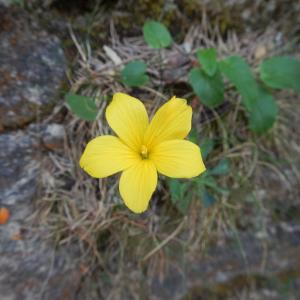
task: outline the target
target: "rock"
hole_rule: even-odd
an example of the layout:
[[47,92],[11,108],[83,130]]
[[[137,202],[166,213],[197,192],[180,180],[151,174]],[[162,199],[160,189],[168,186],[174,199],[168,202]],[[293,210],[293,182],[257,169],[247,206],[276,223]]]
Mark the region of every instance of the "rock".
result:
[[48,34],[37,25],[31,22],[26,12],[14,7],[6,8],[0,6],[0,39],[1,43],[0,52],[0,128],[11,127],[16,128],[24,125],[32,121],[38,116],[48,111],[54,104],[60,87],[63,81],[66,64],[63,52],[58,39],[54,36]]
[[20,130],[10,133],[0,134],[0,191],[1,189],[0,198],[1,203],[10,207],[18,206],[23,213],[18,217],[22,219],[26,216],[26,212],[33,197],[37,193],[39,184],[37,179],[38,177],[40,164],[37,158],[38,156],[38,148],[40,143],[37,137],[32,134],[25,131]]
[[4,230],[1,226],[0,245],[0,257],[1,271],[0,278],[1,300],[25,300],[54,299],[58,300],[69,299],[75,299],[76,293],[80,279],[80,273],[74,264],[74,258],[71,251],[63,251],[56,252],[53,246],[41,240],[35,235],[22,233],[22,222],[18,222],[14,221],[9,223]]
[[[76,292],[81,278],[81,274],[74,260],[74,248],[70,249],[65,248],[56,253],[55,247],[42,238],[46,233],[42,231],[41,226],[34,226],[30,218],[34,212],[35,201],[39,196],[42,187],[40,182],[43,172],[42,164],[43,154],[42,144],[53,145],[60,144],[62,135],[62,128],[59,124],[42,125],[32,124],[25,130],[19,130],[0,134],[0,205],[10,211],[10,217],[7,221],[0,224],[0,264],[1,268],[0,279],[1,300],[24,300],[55,299],[59,300],[68,299],[76,299]],[[50,133],[45,136],[44,131]]]
[[0,0],[0,5],[8,6],[11,5],[11,0]]
[[30,212],[33,200],[39,197],[39,193],[42,188],[41,180],[43,172],[42,167],[43,152],[45,149],[60,149],[63,147],[65,135],[64,127],[61,124],[30,124],[26,130],[18,130],[0,134],[0,204],[5,206],[12,212],[14,220],[22,220],[26,218]]
[[232,292],[242,288],[257,280],[261,283],[271,281],[275,279],[279,282],[287,278],[292,279],[293,273],[296,279],[300,269],[300,231],[298,227],[293,231],[285,231],[278,227],[274,236],[270,233],[268,242],[259,240],[255,236],[247,234],[241,236],[239,242],[233,240],[229,241],[226,245],[211,247],[205,256],[199,252],[199,258],[194,257],[186,261],[184,266],[179,267],[178,262],[174,262],[174,268],[171,267],[164,279],[154,278],[151,284],[151,291],[154,293],[152,299],[203,299],[226,299]]
[[66,134],[63,125],[57,124],[48,124],[44,129],[42,135],[42,140],[45,147],[50,150],[61,149],[63,148]]

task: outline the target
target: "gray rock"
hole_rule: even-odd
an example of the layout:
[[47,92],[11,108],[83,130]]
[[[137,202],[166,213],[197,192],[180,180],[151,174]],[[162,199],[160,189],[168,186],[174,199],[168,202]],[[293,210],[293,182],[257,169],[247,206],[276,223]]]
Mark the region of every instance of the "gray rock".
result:
[[12,4],[11,0],[0,0],[0,5],[8,6]]
[[[1,269],[0,278],[1,300],[13,300],[68,299],[75,299],[76,292],[79,284],[80,274],[74,263],[74,257],[67,251],[63,251],[56,252],[54,247],[37,237],[37,234],[30,234],[22,232],[21,222],[17,222],[13,221],[0,228],[0,259]],[[40,231],[38,235],[43,235]]]
[[[38,184],[37,180],[39,171],[40,164],[37,158],[38,157],[39,141],[34,135],[25,131],[20,130],[10,133],[0,134],[0,166],[1,164],[0,173],[0,203],[10,207],[18,206],[19,207],[24,206],[25,211],[26,211],[33,197],[37,192],[38,188]],[[27,215],[23,214],[18,217],[22,219]],[[24,213],[24,210],[21,210]]]
[[6,8],[0,6],[0,81],[0,129],[4,127],[20,127],[30,122],[42,114],[48,111],[54,104],[60,87],[64,78],[65,67],[66,65],[64,55],[57,38],[41,30],[38,25],[30,22],[29,17],[25,12],[17,8]]
[[252,235],[248,234],[240,235],[239,241],[232,239],[228,241],[226,245],[212,247],[207,251],[206,256],[199,252],[199,257],[193,257],[180,266],[178,261],[174,262],[175,267],[171,267],[165,277],[161,280],[155,277],[150,284],[153,292],[151,299],[155,300],[162,299],[203,299],[226,299],[232,292],[242,288],[256,281],[265,282],[274,280],[275,279],[279,282],[285,278],[297,278],[300,270],[300,231],[298,227],[294,227],[294,230],[286,230],[278,227],[274,233],[269,233],[268,240],[261,240]]
[[4,225],[0,225],[0,280],[1,300],[76,299],[76,294],[81,276],[79,269],[74,261],[74,247],[71,252],[67,247],[56,253],[55,247],[42,238],[47,233],[39,226],[35,226],[31,218],[34,212],[35,202],[41,190],[42,164],[44,147],[43,137],[48,130],[47,139],[61,137],[61,128],[58,124],[46,125],[31,124],[26,130],[19,130],[6,133],[0,135],[0,205],[9,209],[11,216],[8,222]]
[[66,135],[66,133],[63,125],[59,124],[47,124],[43,130],[42,140],[45,147],[50,150],[61,149],[63,148]]

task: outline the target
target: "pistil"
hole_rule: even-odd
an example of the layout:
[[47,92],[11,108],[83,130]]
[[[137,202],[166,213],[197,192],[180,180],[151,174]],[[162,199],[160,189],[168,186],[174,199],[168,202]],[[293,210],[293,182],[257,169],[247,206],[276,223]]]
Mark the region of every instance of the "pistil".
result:
[[143,159],[147,159],[148,157],[148,150],[146,146],[144,144],[143,146],[142,144],[140,153],[142,158]]

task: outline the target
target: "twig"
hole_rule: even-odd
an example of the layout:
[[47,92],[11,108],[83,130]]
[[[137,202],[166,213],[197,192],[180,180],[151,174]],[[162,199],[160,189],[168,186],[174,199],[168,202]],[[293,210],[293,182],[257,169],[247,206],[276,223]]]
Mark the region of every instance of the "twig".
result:
[[171,235],[170,235],[163,241],[147,254],[142,260],[143,262],[147,260],[154,254],[162,248],[171,240],[179,233],[183,226],[186,220],[186,218],[183,219],[183,220]]

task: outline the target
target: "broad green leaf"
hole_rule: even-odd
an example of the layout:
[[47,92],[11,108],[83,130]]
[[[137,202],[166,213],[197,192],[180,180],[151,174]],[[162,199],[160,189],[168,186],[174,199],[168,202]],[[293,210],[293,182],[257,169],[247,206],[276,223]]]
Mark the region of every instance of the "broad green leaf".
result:
[[258,87],[258,94],[257,98],[252,106],[251,110],[249,114],[249,121],[250,129],[255,132],[262,133],[266,131],[271,128],[276,120],[276,117],[278,113],[278,106],[271,95],[265,90],[261,87]]
[[158,49],[168,47],[172,42],[172,38],[167,28],[162,24],[158,22],[154,21],[148,21],[144,24],[143,28],[143,32],[144,38],[147,43],[150,47]]
[[214,146],[214,141],[213,139],[205,138],[201,144],[200,145],[201,152],[203,160],[207,160],[206,159],[211,151],[213,150]]
[[224,98],[224,85],[221,74],[217,71],[214,76],[211,77],[205,74],[200,68],[195,68],[190,71],[189,76],[189,81],[196,95],[200,97],[200,101],[209,108],[213,108],[219,105],[223,102]]
[[204,189],[201,195],[201,199],[203,203],[204,207],[208,208],[215,204],[217,200],[216,199],[215,197],[208,193],[206,189]]
[[258,85],[248,65],[245,60],[238,56],[232,56],[227,58],[220,63],[221,69],[228,79],[230,80],[240,93],[242,97],[242,102],[245,106],[249,115],[250,128],[253,132],[262,133],[272,127],[275,121],[278,112],[277,105],[272,96],[268,92]]
[[196,54],[199,62],[204,71],[208,76],[212,76],[216,73],[217,69],[217,53],[215,48],[207,48],[209,49],[198,50]]
[[230,170],[230,163],[228,159],[224,158],[225,159],[221,159],[215,167],[209,171],[209,174],[212,175],[223,175],[227,174]]
[[146,72],[147,66],[143,61],[137,60],[129,63],[125,65],[125,66],[121,73],[121,79],[124,84],[130,87],[135,87],[140,86],[144,84],[148,81],[149,77],[145,74]]
[[243,103],[248,110],[250,111],[253,105],[253,103],[257,97],[257,84],[249,66],[245,60],[239,56],[232,56],[227,58],[220,62],[221,70],[225,75],[233,84],[241,94]]
[[75,94],[71,93],[69,93],[65,96],[65,100],[70,110],[79,117],[84,120],[90,121],[94,121],[96,118],[98,113],[98,109],[95,103],[92,98],[85,96]]
[[264,83],[269,86],[273,88],[284,89],[291,89],[296,91],[300,93],[300,61],[290,57],[286,56],[280,57],[274,57],[264,60],[260,66],[260,76]]

